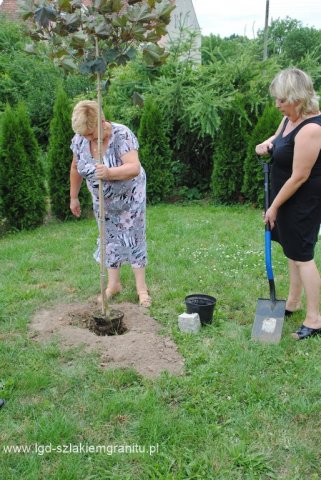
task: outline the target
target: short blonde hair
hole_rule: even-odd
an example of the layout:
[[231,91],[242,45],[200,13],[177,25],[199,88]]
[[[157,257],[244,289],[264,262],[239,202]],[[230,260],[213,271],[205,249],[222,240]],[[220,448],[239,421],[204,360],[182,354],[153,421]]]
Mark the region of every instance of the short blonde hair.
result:
[[[72,128],[75,133],[82,135],[90,134],[97,128],[98,124],[98,104],[96,101],[88,100],[84,100],[77,103],[74,108],[72,115]],[[102,118],[104,118],[103,113],[102,114]]]
[[273,80],[270,86],[270,94],[274,97],[283,101],[286,101],[291,104],[299,102],[297,110],[299,114],[304,115],[311,113],[317,113],[319,110],[319,98],[314,89],[311,77],[302,70],[295,68],[289,68],[280,72]]

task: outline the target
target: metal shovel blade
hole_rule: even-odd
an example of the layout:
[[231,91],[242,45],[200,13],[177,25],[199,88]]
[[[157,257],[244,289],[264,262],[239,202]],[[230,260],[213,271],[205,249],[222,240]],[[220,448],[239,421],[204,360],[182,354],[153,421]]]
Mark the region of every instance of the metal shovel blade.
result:
[[281,337],[285,313],[285,300],[275,300],[274,302],[269,299],[260,299],[259,297],[257,305],[255,319],[253,324],[251,338],[254,340],[267,343],[279,343]]

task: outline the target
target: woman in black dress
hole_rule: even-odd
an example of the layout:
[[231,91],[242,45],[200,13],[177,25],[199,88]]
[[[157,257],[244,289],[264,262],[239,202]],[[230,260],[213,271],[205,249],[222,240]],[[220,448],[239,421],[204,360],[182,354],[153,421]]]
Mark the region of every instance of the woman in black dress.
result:
[[279,72],[270,85],[270,93],[275,98],[276,106],[284,116],[275,134],[256,147],[256,154],[265,155],[272,150],[271,187],[271,204],[265,215],[265,223],[269,222],[272,230],[272,239],[280,243],[288,260],[290,284],[286,307],[286,315],[290,315],[301,308],[301,296],[303,288],[306,298],[306,316],[304,322],[293,336],[298,340],[321,334],[321,319],[319,307],[321,280],[314,258],[314,248],[317,241],[321,220],[321,116],[319,108],[319,99],[314,90],[311,78],[304,72],[294,67]]

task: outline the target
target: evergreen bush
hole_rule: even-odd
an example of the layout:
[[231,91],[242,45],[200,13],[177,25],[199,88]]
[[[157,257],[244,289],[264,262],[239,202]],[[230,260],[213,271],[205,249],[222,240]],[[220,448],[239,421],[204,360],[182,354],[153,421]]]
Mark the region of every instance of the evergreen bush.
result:
[[164,200],[172,191],[174,183],[172,152],[169,146],[169,141],[165,131],[165,121],[160,110],[151,97],[148,97],[145,102],[138,133],[138,137],[140,145],[140,149],[139,153],[141,162],[146,172],[147,178],[147,201],[154,203]]
[[37,180],[37,187],[39,190],[41,198],[47,197],[46,178],[44,166],[42,162],[42,158],[41,151],[38,144],[35,134],[34,130],[31,125],[30,117],[26,109],[26,104],[21,102],[17,105],[16,109],[18,117],[20,120],[18,127],[17,134],[21,139],[23,143],[24,149],[28,157],[31,162],[32,169]]
[[231,110],[226,112],[224,117],[218,134],[217,141],[214,145],[212,181],[212,194],[215,202],[219,203],[228,204],[236,203],[242,201],[241,190],[243,179],[243,165],[246,154],[247,141],[248,135],[247,130],[248,126],[242,118],[236,113]]
[[17,230],[30,229],[42,224],[46,213],[46,200],[44,179],[42,166],[39,157],[40,151],[23,103],[13,109],[8,105],[2,116],[2,129],[0,141],[0,187],[2,208],[2,212],[9,227]]
[[[262,165],[258,160],[255,150],[255,146],[268,138],[274,134],[282,118],[282,116],[276,108],[270,104],[266,104],[262,115],[259,119],[248,141],[247,150],[244,166],[244,177],[242,191],[246,200],[252,203],[256,206],[264,206],[264,191],[263,184],[264,178]],[[267,156],[264,160],[268,160]]]
[[[62,221],[74,218],[70,210],[70,168],[72,157],[72,152],[70,148],[71,140],[74,135],[71,125],[72,106],[66,93],[61,86],[57,92],[56,98],[53,111],[53,117],[50,124],[50,133],[48,153],[49,175],[49,185],[51,208],[51,213]],[[83,181],[79,197],[82,207],[82,211],[85,213],[90,209],[92,204],[89,192]]]

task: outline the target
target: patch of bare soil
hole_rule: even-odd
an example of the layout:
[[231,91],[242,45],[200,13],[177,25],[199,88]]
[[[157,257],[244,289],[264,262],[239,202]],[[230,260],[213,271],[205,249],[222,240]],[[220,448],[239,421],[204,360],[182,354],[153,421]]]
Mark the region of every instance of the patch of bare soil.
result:
[[123,303],[111,305],[112,309],[119,310],[124,313],[122,328],[120,334],[104,336],[96,335],[92,330],[92,317],[100,308],[96,301],[92,300],[84,304],[60,304],[49,310],[42,310],[36,313],[30,324],[31,337],[40,342],[47,342],[58,336],[63,347],[67,348],[82,345],[86,352],[98,352],[101,356],[100,364],[103,368],[132,367],[144,376],[151,378],[159,376],[162,371],[167,371],[173,375],[183,374],[184,364],[184,359],[179,353],[175,343],[169,338],[159,334],[159,324],[147,314],[147,310],[143,307],[129,303]]

